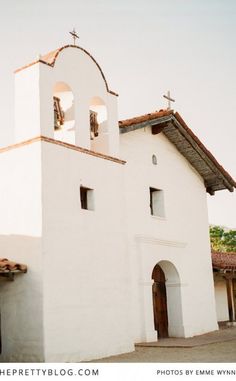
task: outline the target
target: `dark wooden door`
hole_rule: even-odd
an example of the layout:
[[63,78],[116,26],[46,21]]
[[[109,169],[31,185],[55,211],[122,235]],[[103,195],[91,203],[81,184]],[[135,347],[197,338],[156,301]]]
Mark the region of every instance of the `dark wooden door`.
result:
[[154,323],[155,329],[158,333],[158,338],[164,338],[168,337],[168,323],[167,304],[166,289],[165,280],[165,276],[163,271],[159,265],[156,265],[153,271],[152,278],[154,282],[152,287],[153,299]]

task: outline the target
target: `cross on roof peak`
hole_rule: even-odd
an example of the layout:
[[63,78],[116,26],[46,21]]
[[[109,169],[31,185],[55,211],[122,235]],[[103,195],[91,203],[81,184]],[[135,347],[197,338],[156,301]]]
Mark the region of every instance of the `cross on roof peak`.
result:
[[75,46],[76,44],[75,45],[76,39],[79,39],[79,37],[75,29],[75,28],[72,29],[74,30],[69,32],[72,36],[74,43]]
[[170,110],[171,108],[171,102],[175,102],[175,101],[172,97],[171,99],[170,92],[169,90],[167,93],[167,95],[164,95],[162,96],[168,100],[168,105],[167,110]]

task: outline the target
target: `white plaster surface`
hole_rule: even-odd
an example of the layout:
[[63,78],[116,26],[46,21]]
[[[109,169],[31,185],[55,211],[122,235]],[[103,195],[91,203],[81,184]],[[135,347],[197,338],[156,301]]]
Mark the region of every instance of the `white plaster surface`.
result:
[[[74,100],[75,142],[78,146],[117,156],[127,161],[126,165],[47,142],[36,142],[0,153],[0,171],[2,180],[0,186],[0,243],[3,256],[28,265],[28,273],[16,276],[15,282],[1,282],[1,305],[3,336],[3,352],[0,359],[10,361],[76,362],[104,357],[133,350],[135,342],[155,340],[152,299],[152,270],[158,262],[165,273],[169,322],[169,334],[173,336],[189,337],[217,329],[217,324],[209,241],[206,196],[203,180],[163,134],[153,136],[149,127],[118,136],[117,98],[108,92],[100,72],[90,57],[73,47],[60,52],[54,68],[41,64],[37,64],[16,74],[16,141],[43,135],[53,138],[53,88],[57,82],[65,82],[72,91]],[[91,143],[89,125],[90,100],[98,96],[107,107],[106,138]],[[161,217],[151,216],[149,204],[149,187],[163,190],[165,215]],[[80,185],[93,190],[94,210],[82,210],[80,203]],[[152,164],[152,154],[157,155],[157,165]]]
[[[46,361],[57,361],[61,359],[65,361],[78,361],[107,356],[112,353],[119,353],[133,350],[133,339],[130,333],[130,276],[126,238],[126,228],[124,214],[124,169],[123,165],[47,143],[43,143],[43,244],[44,292],[45,356]],[[94,197],[94,211],[81,209],[79,191],[80,185],[93,189]]]
[[[175,336],[183,336],[188,337],[217,329],[212,271],[211,263],[206,198],[206,192],[202,179],[185,159],[167,139],[163,134],[152,136],[150,126],[121,135],[121,155],[127,162],[125,169],[125,176],[126,213],[128,230],[129,248],[133,280],[132,279],[134,297],[133,310],[133,333],[135,342],[144,341],[147,333],[153,330],[153,308],[150,296],[151,289],[147,290],[142,284],[151,280],[151,276],[154,266],[161,261],[168,261],[176,268],[179,278],[174,282],[170,271],[164,270],[167,280],[167,298],[169,318],[169,334]],[[149,187],[163,190],[165,203],[165,219],[151,216],[149,204]],[[157,165],[152,164],[152,154],[157,155]],[[145,308],[145,320],[142,314]],[[168,286],[168,281],[175,283]]]
[[1,361],[19,362],[23,361],[36,362],[44,361],[43,307],[42,279],[42,221],[41,184],[41,157],[40,142],[4,152],[0,154],[0,172],[2,181],[0,183],[0,246],[1,258],[7,258],[13,261],[27,264],[29,270],[27,274],[16,274],[13,282],[0,277],[0,296],[1,316],[2,350]]

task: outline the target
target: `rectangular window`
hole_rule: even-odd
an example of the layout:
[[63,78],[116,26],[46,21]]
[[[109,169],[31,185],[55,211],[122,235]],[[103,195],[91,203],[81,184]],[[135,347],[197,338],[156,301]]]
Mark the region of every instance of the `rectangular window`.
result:
[[93,194],[93,190],[89,188],[81,186],[80,189],[80,194],[81,208],[83,209],[90,210],[94,210]]
[[149,189],[150,195],[150,207],[151,215],[160,217],[164,218],[165,217],[164,202],[164,194],[163,190],[161,190],[154,188],[150,187]]

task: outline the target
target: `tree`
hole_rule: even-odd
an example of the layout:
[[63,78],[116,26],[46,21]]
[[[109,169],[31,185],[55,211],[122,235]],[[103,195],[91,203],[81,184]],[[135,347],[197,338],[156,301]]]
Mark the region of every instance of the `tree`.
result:
[[236,252],[236,230],[229,230],[225,228],[218,226],[210,226],[210,236],[211,246],[213,250],[223,252]]
[[223,239],[225,247],[227,252],[236,252],[236,230],[229,230],[227,233],[227,230],[224,234]]

